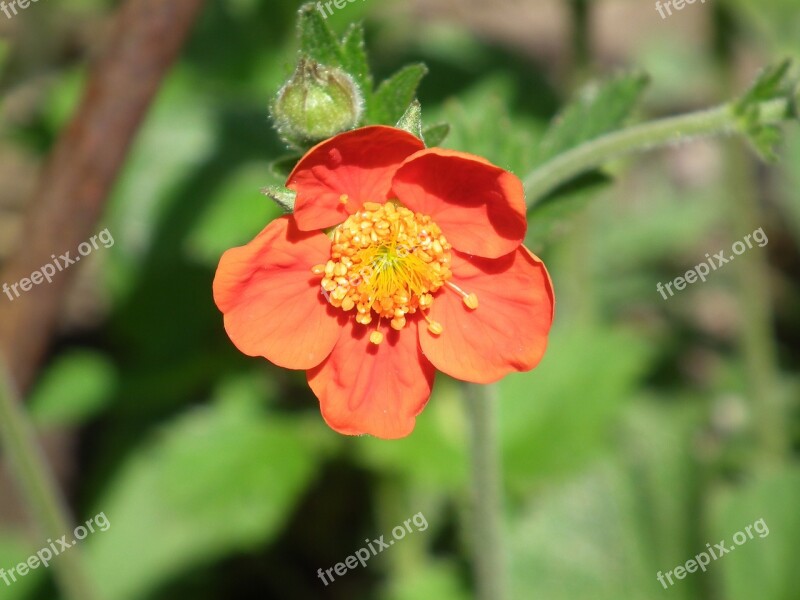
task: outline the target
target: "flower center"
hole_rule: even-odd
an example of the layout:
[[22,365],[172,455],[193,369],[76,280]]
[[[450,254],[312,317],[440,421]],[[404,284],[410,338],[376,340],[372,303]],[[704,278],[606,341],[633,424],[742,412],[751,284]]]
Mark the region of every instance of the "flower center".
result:
[[[428,323],[429,330],[438,336],[442,331],[442,325],[430,320],[425,312],[433,304],[433,295],[453,276],[450,270],[451,248],[438,225],[427,216],[389,202],[382,204],[367,202],[362,210],[351,216],[333,231],[331,258],[325,265],[314,266],[311,271],[322,276],[321,287],[330,304],[345,311],[355,311],[356,322],[367,325],[374,319],[390,319],[392,328],[400,330],[406,325],[407,315],[420,311]],[[477,298],[463,292],[453,284],[447,284],[464,296],[465,303],[471,308],[477,308]],[[377,329],[369,336],[372,343],[379,344],[384,337]]]

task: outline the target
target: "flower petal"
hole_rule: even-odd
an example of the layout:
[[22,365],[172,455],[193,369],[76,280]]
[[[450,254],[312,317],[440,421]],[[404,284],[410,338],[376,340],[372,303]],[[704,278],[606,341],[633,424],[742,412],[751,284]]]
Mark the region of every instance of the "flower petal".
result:
[[331,241],[323,234],[301,232],[289,216],[274,220],[247,245],[226,251],[221,259],[213,285],[215,303],[224,314],[225,329],[238,350],[250,356],[262,356],[279,366],[291,369],[307,369],[318,365],[329,355],[342,331],[344,314],[329,305],[320,290],[320,277],[312,274],[311,269],[315,264],[324,264],[330,256]]
[[[351,214],[357,212],[366,201],[383,202],[388,198],[394,173],[407,157],[424,148],[423,142],[413,135],[403,130],[384,126],[370,126],[338,135],[315,146],[301,159],[287,180],[287,187],[297,192],[294,216],[301,230],[321,229],[341,223]],[[344,194],[348,197],[344,205],[340,199]]]
[[414,428],[416,415],[420,413],[429,399],[436,370],[424,357],[419,349],[417,320],[410,320],[402,331],[393,330],[387,323],[380,328],[384,335],[384,341],[378,345],[370,344],[369,337],[374,328],[353,322],[350,329],[345,330],[328,359],[318,367],[308,372],[308,383],[320,401],[322,415],[331,428],[341,433],[349,435],[369,434],[383,439],[394,439],[407,436]]
[[436,368],[457,379],[479,383],[491,383],[514,371],[526,371],[535,367],[545,352],[547,337],[553,319],[554,299],[551,281],[543,263],[523,246],[511,254],[498,259],[489,259],[467,256],[454,251],[451,266],[453,277],[450,281],[468,293],[476,293],[480,305],[473,311],[464,304],[460,295],[444,286],[436,295],[429,316],[443,325],[443,332],[437,337],[424,328],[420,328],[420,342],[424,354]]
[[477,156],[433,147],[413,155],[399,168],[393,182],[392,190],[400,201],[414,211],[429,215],[441,228],[448,241],[459,251],[487,258],[497,258],[513,251],[523,242],[527,226],[523,186],[516,176]]

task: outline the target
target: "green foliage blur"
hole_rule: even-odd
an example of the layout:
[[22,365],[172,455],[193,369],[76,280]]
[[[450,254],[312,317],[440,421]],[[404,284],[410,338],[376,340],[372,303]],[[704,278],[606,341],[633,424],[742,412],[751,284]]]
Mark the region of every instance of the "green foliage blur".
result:
[[[400,441],[343,437],[327,428],[303,375],[240,355],[228,340],[210,293],[221,252],[247,242],[282,211],[258,191],[285,182],[274,162],[291,153],[268,120],[275,94],[294,70],[299,44],[294,29],[300,2],[292,0],[209,0],[198,27],[143,125],[102,221],[116,241],[84,265],[64,310],[63,325],[28,402],[41,432],[63,444],[58,464],[79,523],[103,511],[113,526],[82,544],[104,597],[113,600],[311,599],[466,600],[473,597],[469,563],[470,527],[468,435],[460,384],[441,376],[412,436]],[[507,533],[514,599],[579,600],[791,600],[800,597],[800,410],[800,130],[786,126],[775,164],[766,165],[740,140],[702,141],[620,161],[580,185],[560,190],[532,211],[527,245],[547,263],[556,288],[557,314],[547,356],[534,372],[510,376],[499,384]],[[649,3],[615,1],[389,2],[367,0],[336,9],[326,21],[341,37],[351,23],[364,19],[371,71],[380,82],[411,62],[428,65],[418,93],[425,126],[448,122],[452,131],[441,145],[481,155],[523,177],[533,168],[584,139],[641,120],[715,105],[745,90],[760,67],[788,55],[800,59],[800,17],[794,0],[719,0],[691,5],[663,20]],[[0,21],[0,261],[13,250],[29,184],[80,97],[87,74],[87,50],[100,38],[117,1],[40,2],[8,22]],[[47,544],[30,533],[7,479],[0,499],[0,567],[10,568]],[[761,227],[770,241],[666,300],[655,289]],[[420,511],[430,524],[327,586],[316,576]],[[664,590],[656,578],[762,518],[769,532]],[[59,597],[48,572],[40,568],[9,588],[0,581],[0,599],[45,600]],[[778,453],[766,451],[772,437],[785,442]]]

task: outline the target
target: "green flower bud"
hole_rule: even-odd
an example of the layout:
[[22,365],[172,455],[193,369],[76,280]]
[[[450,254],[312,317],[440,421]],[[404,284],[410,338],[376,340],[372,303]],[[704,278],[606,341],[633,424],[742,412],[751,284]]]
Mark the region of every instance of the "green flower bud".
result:
[[310,59],[301,58],[295,72],[291,78],[281,89],[274,104],[272,112],[279,134],[286,142],[295,147],[302,148],[356,126],[361,118],[363,107],[363,98],[357,85],[350,75],[338,68],[329,68]]

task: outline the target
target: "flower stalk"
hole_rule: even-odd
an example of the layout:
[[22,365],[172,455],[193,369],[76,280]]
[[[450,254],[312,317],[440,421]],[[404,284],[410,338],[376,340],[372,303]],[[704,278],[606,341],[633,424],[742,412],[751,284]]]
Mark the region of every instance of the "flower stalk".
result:
[[[22,406],[22,402],[13,384],[4,362],[0,357],[0,438],[3,454],[8,460],[20,491],[42,538],[55,540],[72,531],[71,520],[66,505],[35,436],[34,430]],[[73,548],[61,555],[52,564],[57,582],[65,600],[96,600],[96,594],[83,564],[80,548]]]
[[507,558],[504,540],[502,484],[499,428],[496,387],[491,385],[464,384],[464,390],[471,435],[472,490],[473,512],[469,522],[477,600],[508,600],[508,579]]

